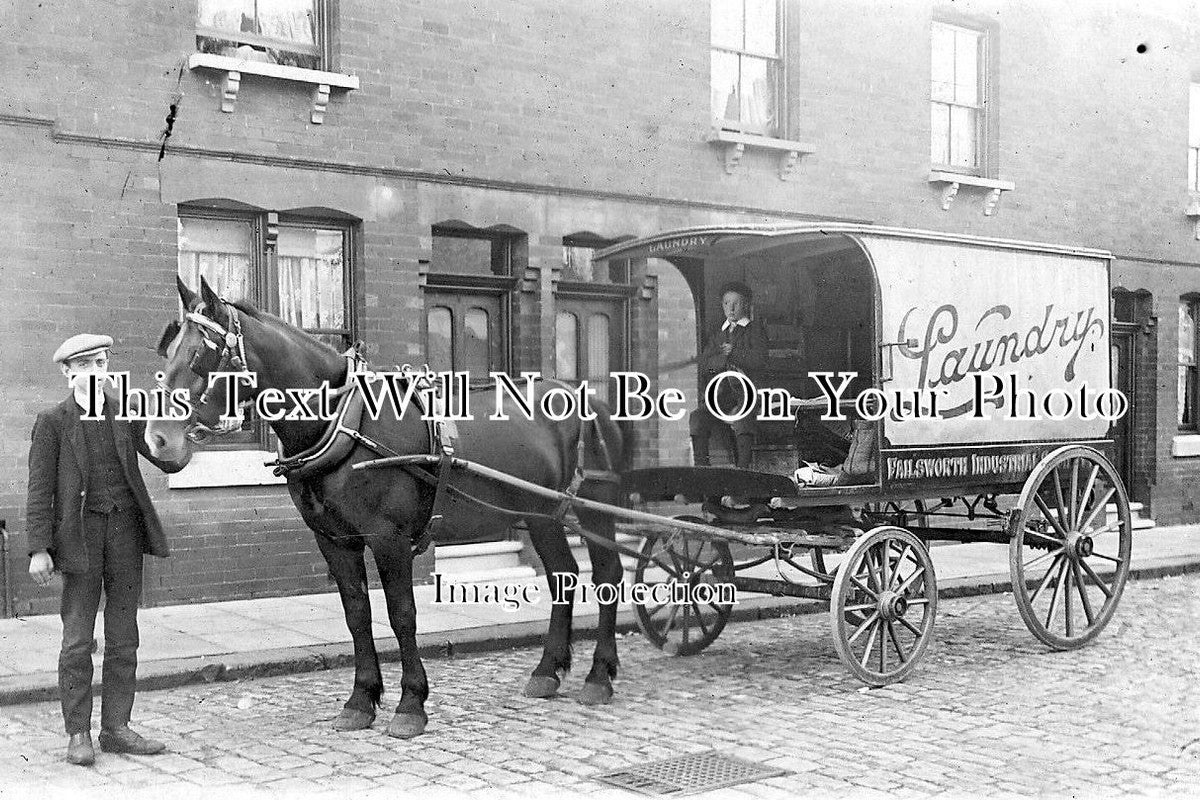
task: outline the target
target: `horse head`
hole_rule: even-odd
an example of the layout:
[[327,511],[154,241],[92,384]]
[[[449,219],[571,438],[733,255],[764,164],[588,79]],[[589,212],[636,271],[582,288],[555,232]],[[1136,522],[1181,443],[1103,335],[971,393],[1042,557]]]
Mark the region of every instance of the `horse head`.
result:
[[[184,419],[154,419],[147,424],[145,439],[156,457],[171,458],[184,450],[189,439],[196,442],[237,429],[241,424],[235,416],[237,406],[252,402],[263,389],[318,386],[324,381],[337,381],[345,370],[343,360],[330,348],[298,329],[243,302],[230,302],[218,296],[202,276],[199,295],[177,278],[177,287],[184,309],[183,320],[169,323],[159,341],[158,352],[165,360],[160,387],[168,392],[186,389],[192,413]],[[291,445],[314,434],[312,422],[271,423],[282,441]],[[233,373],[248,372],[254,380],[247,382],[236,379],[212,380],[214,373]],[[238,389],[237,403],[231,402],[230,393]]]

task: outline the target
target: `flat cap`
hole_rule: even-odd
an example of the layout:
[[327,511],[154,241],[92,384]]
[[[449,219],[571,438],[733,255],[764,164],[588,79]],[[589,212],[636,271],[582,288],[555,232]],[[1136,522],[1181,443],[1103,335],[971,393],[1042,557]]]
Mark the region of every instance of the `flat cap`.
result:
[[54,363],[62,363],[72,359],[93,354],[109,348],[114,344],[111,336],[86,333],[71,336],[59,346],[54,354],[53,359]]

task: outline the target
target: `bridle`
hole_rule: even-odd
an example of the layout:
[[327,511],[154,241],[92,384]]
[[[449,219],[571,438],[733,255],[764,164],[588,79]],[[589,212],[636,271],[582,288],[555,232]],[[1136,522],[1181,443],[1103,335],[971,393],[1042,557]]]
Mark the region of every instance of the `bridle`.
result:
[[[194,311],[185,312],[184,319],[199,326],[202,337],[202,344],[191,357],[189,364],[190,371],[202,380],[204,388],[197,402],[192,405],[192,412],[185,422],[185,436],[194,443],[200,443],[213,436],[222,436],[239,429],[241,424],[237,418],[221,420],[219,414],[209,412],[208,406],[210,387],[209,376],[214,372],[241,372],[246,370],[247,362],[240,319],[236,308],[227,300],[220,298],[220,302],[227,312],[230,323],[230,330],[200,313],[206,308],[202,302]],[[159,387],[169,392],[170,388],[160,382]]]

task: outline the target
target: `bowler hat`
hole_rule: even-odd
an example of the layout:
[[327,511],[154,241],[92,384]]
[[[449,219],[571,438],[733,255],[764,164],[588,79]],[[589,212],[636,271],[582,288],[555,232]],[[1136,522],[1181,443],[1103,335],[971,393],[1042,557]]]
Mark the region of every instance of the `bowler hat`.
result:
[[69,338],[58,347],[53,356],[53,362],[58,363],[64,363],[72,359],[95,354],[112,346],[113,340],[111,336],[86,333],[82,333]]

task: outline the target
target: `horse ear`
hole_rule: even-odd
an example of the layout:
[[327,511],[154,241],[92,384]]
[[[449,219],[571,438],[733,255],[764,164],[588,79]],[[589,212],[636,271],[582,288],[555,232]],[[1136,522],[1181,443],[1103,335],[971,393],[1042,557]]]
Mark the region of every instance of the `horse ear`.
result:
[[201,297],[206,307],[206,311],[209,316],[215,319],[220,312],[221,303],[219,298],[209,285],[205,278],[201,275],[200,282]]
[[194,309],[199,300],[197,294],[188,287],[177,274],[177,287],[180,298],[186,311],[190,311]]

